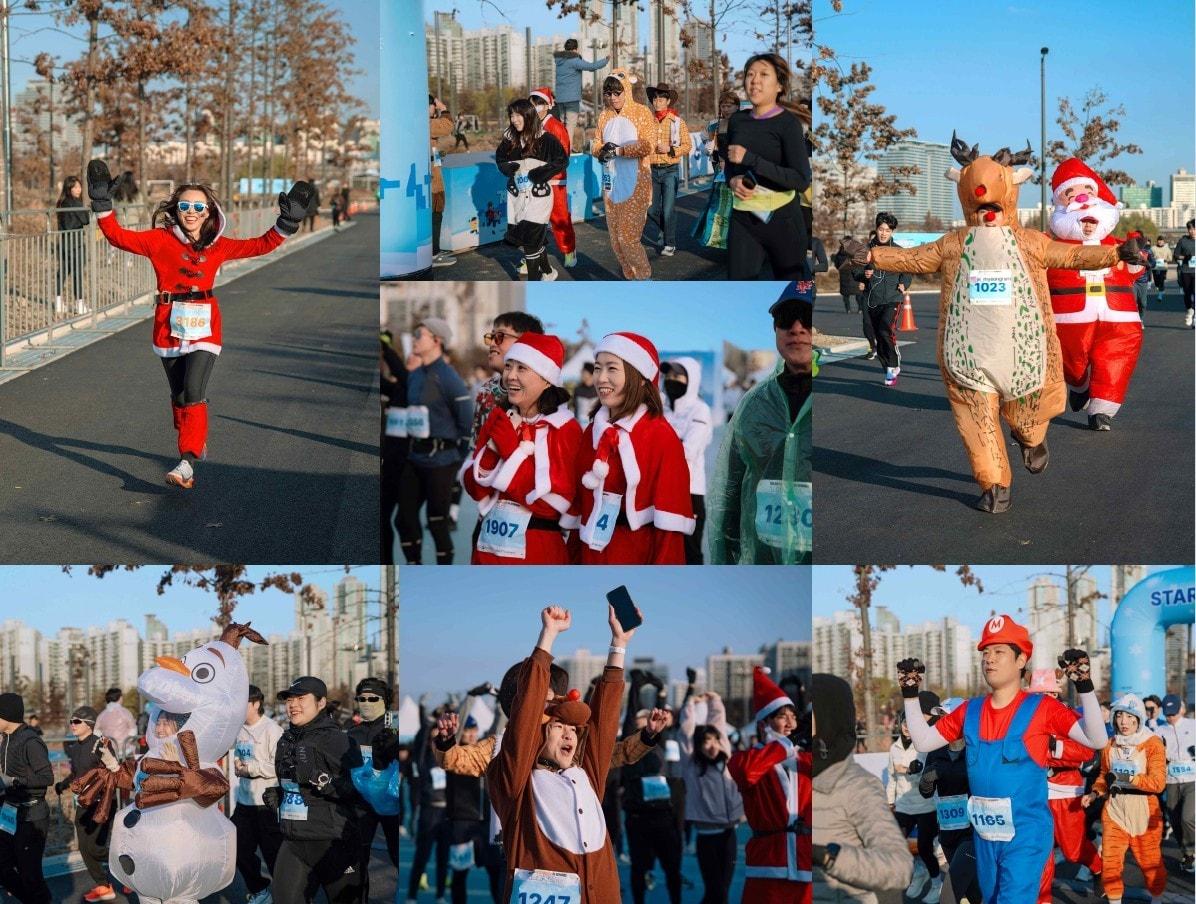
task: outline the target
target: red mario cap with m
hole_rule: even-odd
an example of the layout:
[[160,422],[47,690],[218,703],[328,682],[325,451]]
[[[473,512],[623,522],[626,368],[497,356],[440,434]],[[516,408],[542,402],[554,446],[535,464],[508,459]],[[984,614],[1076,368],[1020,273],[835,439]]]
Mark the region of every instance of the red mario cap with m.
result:
[[1029,633],[1025,627],[1016,623],[1008,614],[992,616],[985,624],[980,642],[977,645],[977,650],[982,650],[992,644],[1005,644],[1016,645],[1028,658],[1032,656],[1033,646]]

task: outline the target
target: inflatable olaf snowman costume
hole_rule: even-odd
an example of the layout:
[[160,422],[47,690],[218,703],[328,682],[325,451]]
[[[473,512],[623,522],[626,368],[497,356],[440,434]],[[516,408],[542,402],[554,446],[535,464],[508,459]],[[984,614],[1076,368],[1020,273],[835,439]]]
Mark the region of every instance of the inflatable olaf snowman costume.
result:
[[246,624],[226,627],[220,639],[190,650],[183,658],[159,657],[155,666],[139,676],[138,690],[151,701],[146,739],[149,751],[137,760],[127,760],[115,771],[97,767],[75,783],[81,800],[113,794],[113,786],[134,793],[133,801],[116,814],[110,840],[109,865],[115,880],[133,889],[146,904],[191,904],[230,885],[235,875],[236,829],[216,804],[228,791],[228,781],[217,763],[233,746],[242,723],[249,685],[246,667],[237,647],[242,636],[263,645],[266,641]]

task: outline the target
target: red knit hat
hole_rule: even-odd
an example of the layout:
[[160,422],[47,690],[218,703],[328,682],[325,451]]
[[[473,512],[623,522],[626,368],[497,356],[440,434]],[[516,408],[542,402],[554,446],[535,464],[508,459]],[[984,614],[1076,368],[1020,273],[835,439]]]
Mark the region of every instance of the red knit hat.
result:
[[651,341],[645,337],[631,332],[617,332],[605,336],[599,343],[595,350],[595,355],[605,352],[615,355],[631,366],[650,382],[655,382],[659,376],[660,364],[658,351]]
[[531,91],[529,95],[529,99],[538,97],[544,100],[550,108],[555,106],[555,98],[551,89],[547,87],[538,87]]
[[1066,188],[1081,182],[1090,182],[1096,186],[1098,197],[1116,208],[1118,203],[1116,198],[1100,176],[1080,159],[1073,157],[1064,161],[1058,166],[1051,179],[1052,193],[1054,198],[1058,203],[1061,194]]
[[753,673],[753,706],[756,712],[755,717],[756,722],[762,721],[786,705],[796,707],[793,702],[777,684],[770,679],[762,666],[756,666]]
[[1005,644],[1016,645],[1029,659],[1032,655],[1033,645],[1029,633],[1025,627],[1016,623],[1010,615],[995,615],[987,621],[984,627],[981,639],[977,646],[977,650],[982,650],[989,645],[998,644]]
[[529,333],[524,334],[509,348],[504,357],[504,361],[516,361],[526,365],[552,385],[558,387],[562,385],[562,369],[564,361],[564,346],[558,337],[546,334]]

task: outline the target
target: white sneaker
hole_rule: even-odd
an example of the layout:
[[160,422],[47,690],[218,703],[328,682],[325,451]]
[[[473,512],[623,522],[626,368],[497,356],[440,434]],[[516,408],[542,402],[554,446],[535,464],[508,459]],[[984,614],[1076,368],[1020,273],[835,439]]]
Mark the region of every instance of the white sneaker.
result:
[[453,265],[457,262],[456,258],[451,252],[443,251],[433,256],[432,263],[432,267],[445,267]]
[[943,885],[943,879],[941,875],[931,880],[930,886],[928,891],[922,899],[925,904],[939,904]]
[[90,309],[86,302],[81,299],[77,299],[75,303],[76,314],[84,314],[89,313]]
[[170,471],[166,475],[166,483],[170,485],[177,486],[183,489],[190,489],[194,487],[194,472],[191,464],[184,459]]
[[1189,327],[1193,326],[1194,318],[1194,313],[1192,309],[1188,309],[1185,314],[1185,326]]
[[558,277],[558,271],[550,266],[547,272],[542,273],[541,278],[542,281],[555,281]]
[[676,247],[671,245],[665,245],[662,250],[661,253],[662,256],[670,257],[674,255],[676,251]]
[[273,904],[273,899],[270,887],[267,888],[256,894],[247,895],[246,904]]
[[924,892],[930,879],[928,872],[924,864],[919,859],[915,865],[914,872],[909,885],[904,893],[907,898],[919,899]]

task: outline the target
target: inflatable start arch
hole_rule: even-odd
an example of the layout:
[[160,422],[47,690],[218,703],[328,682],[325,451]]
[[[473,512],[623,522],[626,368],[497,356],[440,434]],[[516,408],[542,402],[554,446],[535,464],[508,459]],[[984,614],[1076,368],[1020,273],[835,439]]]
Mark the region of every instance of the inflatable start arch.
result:
[[1196,618],[1196,568],[1188,566],[1154,573],[1133,586],[1118,605],[1111,627],[1110,641],[1112,654],[1111,697],[1115,699],[1123,694],[1132,692],[1140,696],[1165,693],[1165,631],[1168,626],[1194,622]]

